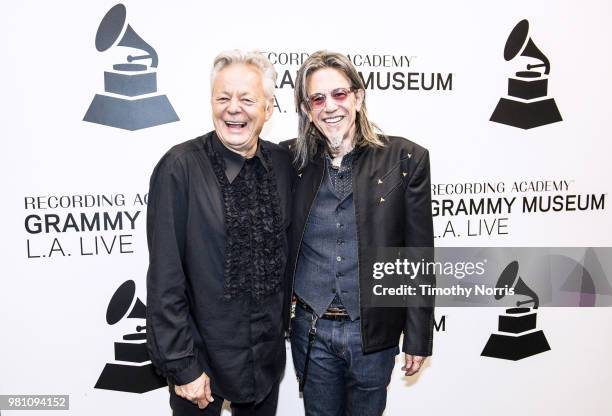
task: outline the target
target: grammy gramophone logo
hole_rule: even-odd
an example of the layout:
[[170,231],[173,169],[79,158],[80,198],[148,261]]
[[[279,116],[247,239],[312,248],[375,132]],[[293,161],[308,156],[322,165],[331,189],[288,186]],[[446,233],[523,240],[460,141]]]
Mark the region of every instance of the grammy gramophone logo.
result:
[[547,57],[537,47],[529,35],[529,24],[528,20],[522,20],[514,27],[507,40],[504,51],[504,59],[509,62],[519,56],[532,59],[535,61],[526,65],[526,70],[516,72],[514,77],[508,77],[508,97],[501,97],[491,117],[490,121],[524,129],[529,129],[557,122],[563,121],[554,99],[548,96],[548,76],[550,72],[550,63]]
[[[498,326],[498,332],[491,335],[481,354],[483,356],[516,361],[547,351],[551,349],[542,330],[538,330],[536,326],[537,311],[539,304],[538,296],[523,280],[518,274],[519,266],[518,261],[512,261],[502,272],[496,285],[496,289],[513,288],[515,295],[525,296],[529,299],[515,302],[517,307],[506,309],[505,314],[499,315]],[[501,300],[505,294],[494,295],[496,300]],[[521,305],[532,304],[532,307],[525,307]],[[501,289],[498,293],[504,293]]]
[[[122,340],[114,343],[114,362],[106,364],[94,388],[135,393],[144,393],[167,385],[166,380],[156,373],[148,354],[146,342],[146,325],[137,325],[136,332],[123,335]],[[143,324],[146,317],[146,307],[142,301],[135,296],[136,287],[134,280],[127,280],[116,290],[109,303],[106,315],[106,320],[109,325],[113,325],[124,319],[136,319],[143,320]]]
[[[97,31],[95,42],[96,49],[100,52],[104,52],[115,46],[132,48],[142,51],[141,55],[127,55],[126,62],[113,64],[112,70],[104,71],[104,93],[95,95],[84,117],[84,121],[133,131],[145,128],[178,121],[179,119],[166,95],[157,94],[157,76],[158,56],[154,48],[141,38],[126,21],[126,7],[122,4],[117,4],[109,10],[102,20]],[[134,61],[149,62],[145,64]]]

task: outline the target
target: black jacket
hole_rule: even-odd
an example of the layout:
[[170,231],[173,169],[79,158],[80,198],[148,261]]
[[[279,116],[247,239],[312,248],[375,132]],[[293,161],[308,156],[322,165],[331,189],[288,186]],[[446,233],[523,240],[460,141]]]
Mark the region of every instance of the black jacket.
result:
[[[261,302],[256,302],[247,294],[228,301],[224,296],[224,259],[227,254],[223,193],[207,152],[216,139],[213,132],[173,147],[159,162],[151,177],[147,218],[147,234],[150,259],[147,280],[147,330],[149,354],[156,368],[174,384],[182,385],[191,382],[205,372],[210,378],[213,393],[234,402],[261,401],[283,374],[285,362],[285,346],[282,314],[284,290],[280,289]],[[280,218],[284,255],[287,253],[286,231],[289,224],[290,204],[291,168],[288,152],[279,146],[262,140],[259,147],[268,154],[275,177],[280,206]]]
[[[359,147],[353,161],[353,194],[357,226],[360,287],[367,287],[371,277],[362,265],[365,247],[433,247],[433,235],[429,157],[427,150],[415,143],[400,137],[389,137],[384,148]],[[432,352],[434,315],[433,308],[383,308],[365,307],[361,301],[361,327],[363,351],[367,353],[398,345],[400,333],[404,334],[403,352],[428,357]],[[288,281],[285,306],[285,317],[289,316],[291,293],[301,243],[309,212],[324,175],[323,151],[321,145],[319,151],[303,170],[295,176],[293,188],[293,213],[289,236],[290,257],[287,267]],[[295,139],[280,144],[292,151]],[[360,299],[364,299],[364,293],[360,292]]]

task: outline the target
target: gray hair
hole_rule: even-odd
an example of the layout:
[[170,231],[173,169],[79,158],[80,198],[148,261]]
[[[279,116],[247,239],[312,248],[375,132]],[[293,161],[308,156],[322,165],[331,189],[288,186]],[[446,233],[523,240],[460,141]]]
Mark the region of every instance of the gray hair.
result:
[[219,72],[226,67],[235,64],[241,64],[255,66],[261,73],[265,95],[267,99],[273,98],[277,76],[277,73],[272,63],[264,55],[257,51],[244,51],[237,49],[220,52],[215,58],[210,76],[211,90],[215,79]]
[[304,62],[298,71],[294,91],[296,108],[298,112],[299,121],[298,126],[298,135],[295,145],[294,162],[299,171],[303,169],[316,153],[319,142],[326,144],[315,126],[308,117],[309,99],[307,89],[308,77],[321,68],[333,68],[342,73],[349,81],[353,90],[363,90],[364,96],[361,108],[356,117],[356,146],[384,147],[386,139],[378,127],[368,119],[365,98],[365,87],[362,79],[349,59],[344,54],[322,50],[314,53]]

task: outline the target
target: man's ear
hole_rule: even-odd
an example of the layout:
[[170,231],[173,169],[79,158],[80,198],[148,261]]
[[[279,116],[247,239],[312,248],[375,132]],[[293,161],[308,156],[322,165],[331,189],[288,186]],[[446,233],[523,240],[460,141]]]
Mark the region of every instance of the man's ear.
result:
[[312,118],[311,114],[308,109],[306,105],[303,102],[300,106],[301,110],[308,118],[311,123],[313,121]]
[[265,121],[268,121],[271,117],[273,113],[274,109],[274,98],[272,98],[266,101],[265,112]]
[[356,106],[356,110],[358,113],[361,109],[364,99],[365,95],[365,91],[363,89],[359,89],[355,91],[356,103],[355,108]]

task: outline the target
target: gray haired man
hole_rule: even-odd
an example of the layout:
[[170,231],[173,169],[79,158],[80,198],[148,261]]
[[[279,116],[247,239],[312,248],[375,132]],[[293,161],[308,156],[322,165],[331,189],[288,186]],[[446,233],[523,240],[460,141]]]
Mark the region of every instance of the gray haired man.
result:
[[170,386],[170,404],[175,415],[219,415],[224,399],[231,402],[234,415],[272,416],[276,411],[279,381],[285,366],[284,330],[282,317],[287,246],[286,229],[289,223],[290,163],[288,153],[277,145],[260,139],[259,135],[265,122],[272,116],[276,73],[270,62],[260,54],[231,51],[220,54],[215,60],[211,76],[211,101],[214,130],[202,136],[175,146],[164,155],[153,172],[150,184],[147,228],[150,259],[147,281],[147,298],[148,342],[151,359],[159,371],[168,378]]

